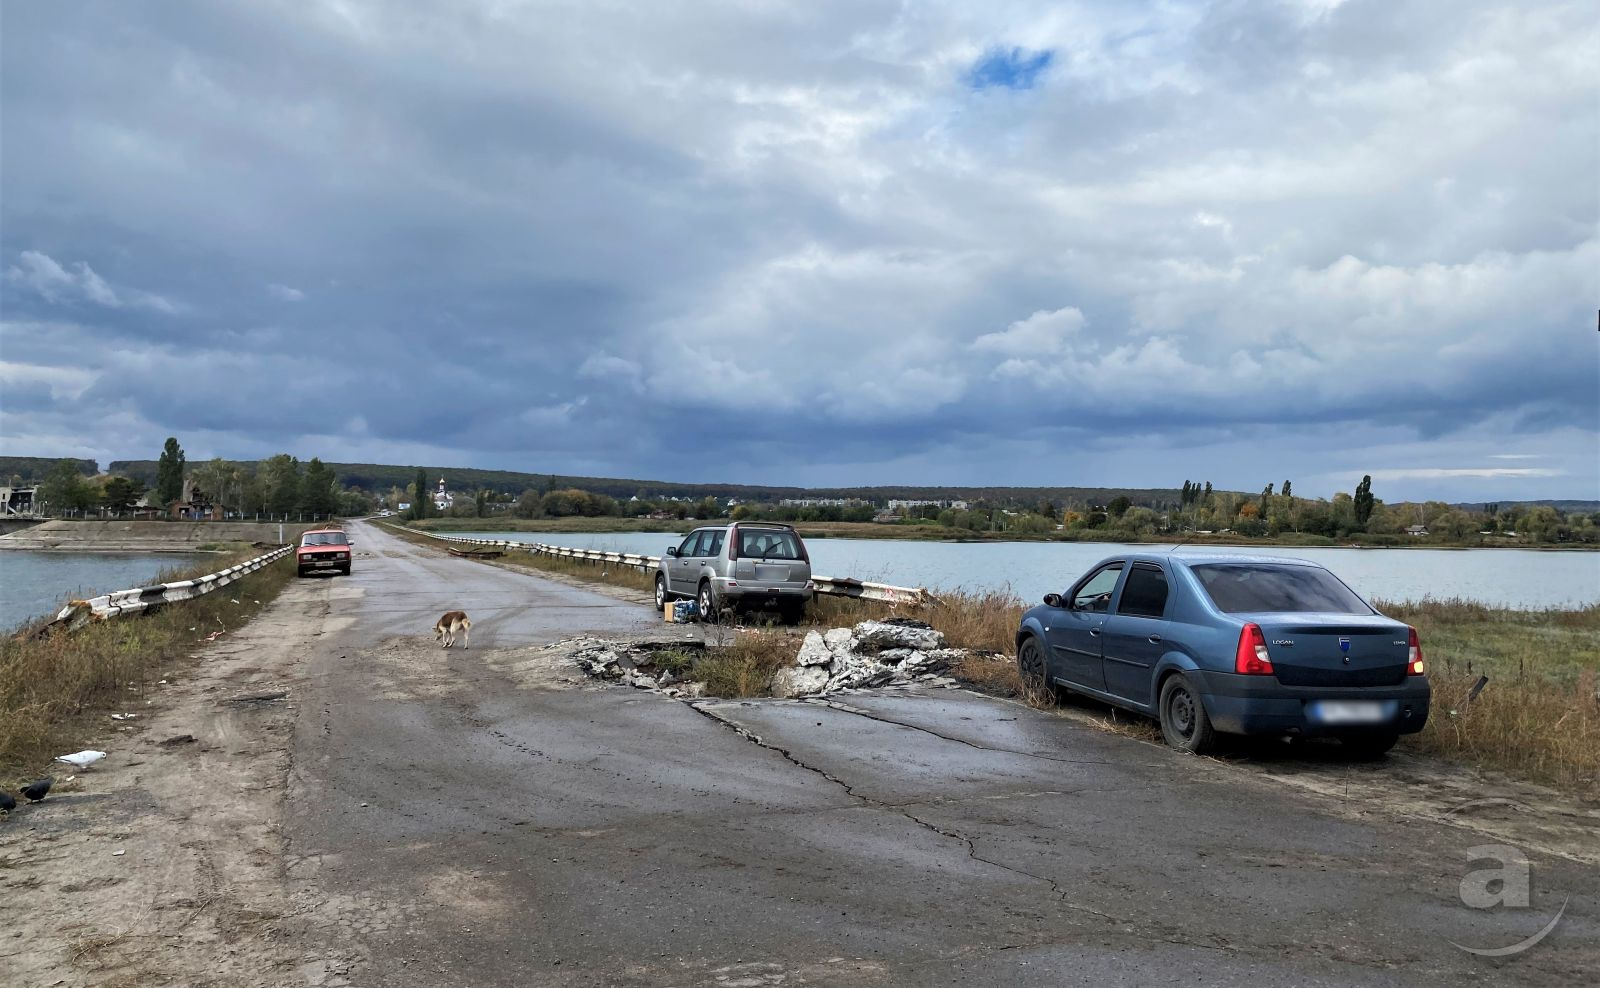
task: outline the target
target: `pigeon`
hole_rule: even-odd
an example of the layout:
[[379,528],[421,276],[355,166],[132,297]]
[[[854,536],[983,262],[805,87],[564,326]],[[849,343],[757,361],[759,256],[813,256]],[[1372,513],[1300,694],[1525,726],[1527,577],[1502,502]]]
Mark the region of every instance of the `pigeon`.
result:
[[0,812],[8,813],[16,808],[16,799],[7,792],[0,791]]
[[54,760],[69,764],[79,769],[85,769],[107,756],[104,751],[84,750],[69,755],[59,756]]
[[21,794],[32,802],[42,801],[50,789],[53,783],[53,777],[47,776],[34,782],[20,790]]

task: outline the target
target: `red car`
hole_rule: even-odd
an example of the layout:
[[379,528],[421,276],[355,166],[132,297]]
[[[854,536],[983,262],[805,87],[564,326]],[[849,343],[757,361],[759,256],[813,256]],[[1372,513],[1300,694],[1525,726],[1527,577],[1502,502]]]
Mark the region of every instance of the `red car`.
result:
[[348,576],[351,571],[351,544],[346,533],[337,529],[323,529],[304,532],[296,551],[297,576],[303,577],[314,571],[336,571]]

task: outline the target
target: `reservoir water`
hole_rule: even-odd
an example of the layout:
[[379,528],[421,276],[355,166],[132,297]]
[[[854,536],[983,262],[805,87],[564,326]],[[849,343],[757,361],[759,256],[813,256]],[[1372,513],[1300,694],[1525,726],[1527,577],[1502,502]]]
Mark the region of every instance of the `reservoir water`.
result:
[[29,620],[57,610],[70,598],[91,596],[161,582],[156,578],[165,571],[190,567],[197,560],[213,554],[163,553],[100,553],[9,550],[0,552],[0,629],[11,629]]
[[[1253,547],[1179,547],[1176,552],[1219,552],[1304,558],[1326,566],[1365,597],[1395,601],[1460,597],[1495,606],[1535,609],[1600,603],[1600,553],[1585,551],[1301,548]],[[994,542],[969,543],[807,538],[815,572],[832,577],[844,577],[934,589],[996,589],[1008,586],[1025,600],[1036,601],[1047,592],[1060,592],[1098,560],[1123,550],[1162,551],[1161,545],[1126,546],[1107,543]],[[683,537],[674,533],[452,533],[470,537],[532,542],[660,556]]]

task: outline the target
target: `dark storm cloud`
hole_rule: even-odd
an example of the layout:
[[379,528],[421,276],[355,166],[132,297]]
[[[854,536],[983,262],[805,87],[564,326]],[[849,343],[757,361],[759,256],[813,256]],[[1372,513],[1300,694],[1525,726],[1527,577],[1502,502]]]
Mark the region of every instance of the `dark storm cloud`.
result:
[[145,457],[176,432],[197,456],[310,455],[728,481],[1168,484],[1197,475],[1248,488],[1296,471],[1333,491],[1349,470],[1386,470],[1421,493],[1484,493],[1472,472],[1507,454],[1541,457],[1528,475],[1495,475],[1493,495],[1593,496],[1599,392],[1587,323],[1598,296],[1596,26],[1583,6],[1306,1],[1172,6],[807,4],[703,8],[693,19],[657,5],[109,4],[7,6],[3,34],[3,433],[7,452]]

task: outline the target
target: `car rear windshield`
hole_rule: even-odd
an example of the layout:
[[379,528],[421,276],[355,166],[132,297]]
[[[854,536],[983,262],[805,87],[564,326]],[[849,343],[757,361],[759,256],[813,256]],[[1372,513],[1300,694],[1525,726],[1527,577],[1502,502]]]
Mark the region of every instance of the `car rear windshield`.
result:
[[1328,571],[1312,566],[1278,566],[1254,564],[1203,564],[1191,567],[1214,603],[1222,611],[1231,613],[1272,612],[1307,612],[1369,615],[1374,613],[1370,607]]
[[302,545],[306,546],[327,545],[344,545],[348,544],[347,536],[343,533],[308,533],[303,538]]
[[793,532],[785,531],[739,529],[739,553],[740,557],[794,560],[802,559],[799,541]]

